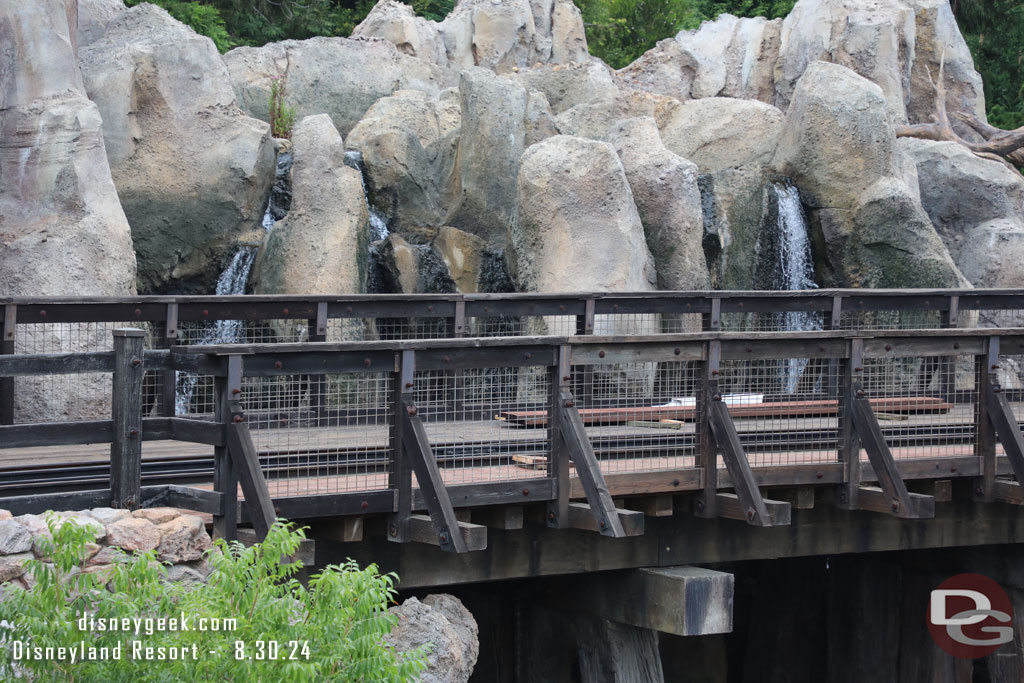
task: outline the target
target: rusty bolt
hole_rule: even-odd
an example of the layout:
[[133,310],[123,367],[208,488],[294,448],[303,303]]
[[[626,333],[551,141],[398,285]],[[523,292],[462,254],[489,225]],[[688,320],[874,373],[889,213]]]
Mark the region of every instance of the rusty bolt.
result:
[[7,333],[7,337],[9,338],[13,338],[14,337],[14,333],[15,332],[11,331]]
[[999,369],[999,365],[995,364],[993,364],[990,368],[994,370]]
[[234,424],[235,423],[240,423],[244,422],[244,417],[241,415],[235,415],[233,419]]
[[549,520],[553,521],[557,518],[555,512],[551,511],[552,512],[549,512],[547,516]]
[[488,312],[490,311],[490,307],[489,306],[485,306],[483,310],[485,311],[483,312]]
[[671,483],[673,487],[678,487],[680,484],[680,480],[678,479],[673,479]]
[[433,312],[434,308],[432,305],[429,305],[427,308],[428,312]]
[[718,370],[712,370],[711,374],[714,376],[718,376],[720,373],[720,371]]
[[47,314],[45,308],[44,310],[40,310],[39,314],[41,317],[45,317],[46,315]]
[[524,354],[524,358],[528,360],[532,358],[532,353],[528,352],[525,352]]
[[613,304],[612,308],[614,309],[612,310],[618,310],[619,306],[618,304]]
[[416,406],[411,405],[406,407],[406,411],[409,416],[413,416],[417,415],[417,410]]
[[605,520],[601,520],[600,523],[600,528],[602,528],[602,529],[606,528],[606,522]]
[[397,534],[397,529],[396,525],[392,524],[389,527],[389,535],[393,537],[398,535]]
[[368,501],[365,500],[361,502],[361,509],[365,510],[368,509],[369,505]]
[[815,473],[817,479],[822,479],[823,477],[823,472],[819,470]]
[[566,309],[564,305],[560,305],[559,308],[559,310],[564,312]]
[[439,536],[440,542],[443,543],[447,543],[449,539],[448,534],[447,532],[441,532]]
[[863,367],[860,366],[856,366],[854,369],[855,372],[861,372],[863,371]]
[[529,495],[530,491],[528,488],[523,488],[522,491],[522,495],[527,496]]
[[753,521],[755,517],[756,513],[756,512],[752,507],[747,509],[746,514],[748,520]]
[[746,352],[748,353],[752,353],[752,347],[748,347],[750,346],[746,347]]
[[565,407],[569,407],[570,408],[574,407],[575,404],[574,401],[566,401],[565,403]]
[[722,397],[720,393],[715,393],[712,398],[712,400],[717,401],[721,401]]
[[562,377],[562,380],[567,382],[571,380],[571,376],[570,375],[566,375]]
[[237,395],[241,393],[241,389],[239,388],[234,388],[230,391],[233,395]]
[[745,306],[744,302],[740,301],[738,305],[741,309],[742,308]]
[[346,308],[346,312],[348,313],[352,313],[353,312],[353,308],[350,306]]
[[705,508],[705,501],[702,499],[698,498],[696,501],[696,507],[698,511],[703,511]]
[[405,388],[412,388],[414,385],[414,383],[412,382],[406,382],[405,384]]
[[891,507],[893,512],[896,513],[900,511],[901,506],[899,501],[894,500],[892,503]]
[[284,308],[282,313],[286,315],[289,314],[289,310],[288,308]]
[[862,390],[857,390],[856,395],[858,398],[862,398],[865,396],[865,392]]
[[600,350],[598,354],[600,358],[604,358],[606,354],[604,350]]
[[137,367],[141,365],[141,360],[137,358],[133,358],[131,362],[132,367]]
[[364,357],[363,362],[364,367],[370,367],[372,364],[372,360],[369,358],[365,358]]
[[275,369],[281,369],[283,366],[282,362],[278,361],[277,360],[274,364]]
[[957,467],[954,465],[953,464],[950,468],[950,472],[954,472],[954,474],[957,470]]
[[886,344],[885,346],[885,350],[889,352],[892,348],[891,344]]
[[138,431],[137,429],[131,429],[129,433],[130,436],[137,436],[139,432]]
[[206,309],[205,308],[202,312],[203,317],[204,316],[208,316],[209,315],[209,311]]
[[678,356],[679,355],[681,354],[681,349],[677,347],[673,349],[673,354]]
[[445,363],[449,363],[450,361],[450,357],[446,355],[442,357],[442,361]]
[[141,315],[142,313],[141,309],[137,308],[134,310],[134,314],[137,316]]
[[953,348],[955,349],[959,349],[960,348],[960,344],[957,342],[953,344]]

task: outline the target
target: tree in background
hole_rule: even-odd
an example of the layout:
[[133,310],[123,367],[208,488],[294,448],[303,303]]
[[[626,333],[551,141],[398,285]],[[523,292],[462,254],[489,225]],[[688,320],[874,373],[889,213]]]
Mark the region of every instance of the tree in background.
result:
[[976,67],[984,81],[988,119],[996,127],[1010,129],[1024,126],[1024,5],[1018,0],[951,0],[956,18],[974,57]]

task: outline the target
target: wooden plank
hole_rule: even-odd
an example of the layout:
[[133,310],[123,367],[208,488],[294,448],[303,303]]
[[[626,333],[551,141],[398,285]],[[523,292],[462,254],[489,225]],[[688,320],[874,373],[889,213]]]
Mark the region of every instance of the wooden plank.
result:
[[[6,304],[4,307],[3,316],[0,320],[0,355],[13,355],[15,351],[17,312],[17,304]],[[14,425],[15,389],[14,377],[0,377],[0,425]]]
[[524,524],[524,510],[523,506],[507,505],[485,507],[471,510],[471,521],[476,524],[503,530],[515,530],[522,529]]
[[908,490],[912,493],[927,495],[933,497],[936,503],[945,502],[950,502],[952,499],[952,481],[948,479],[934,479],[926,480],[906,480]]
[[402,401],[403,412],[398,418],[406,422],[403,437],[403,444],[406,455],[412,465],[430,517],[433,521],[437,544],[444,550],[450,552],[463,553],[469,550],[461,534],[456,533],[458,522],[430,444],[425,426],[421,420],[416,417],[416,406],[409,395]]
[[988,416],[1001,443],[1015,475],[1019,482],[1024,482],[1024,438],[1012,408],[1006,396],[998,387],[990,383],[988,390]]
[[177,417],[169,418],[169,424],[173,440],[217,446],[225,445],[224,429],[222,425],[215,422]]
[[487,546],[487,527],[464,522],[455,522],[451,528],[456,532],[446,534],[449,538],[456,537],[458,541],[442,540],[442,535],[437,532],[433,519],[428,515],[415,514],[410,516],[410,535],[413,542],[437,546],[444,550],[446,546],[457,546],[462,548],[461,553],[486,550]]
[[912,493],[908,493],[905,499],[898,499],[879,487],[861,486],[858,495],[858,505],[860,509],[887,514],[891,514],[897,517],[912,519],[929,519],[935,517],[935,500],[934,496]]
[[698,341],[658,343],[649,342],[639,343],[609,344],[596,346],[582,345],[574,347],[573,356],[573,364],[577,366],[600,364],[655,362],[667,362],[698,361],[704,358],[703,344]]
[[345,543],[362,541],[364,536],[364,520],[362,516],[325,520],[315,523],[312,527],[311,534],[315,539],[326,539]]
[[850,348],[849,358],[839,361],[842,375],[838,417],[839,438],[838,445],[838,457],[844,468],[844,478],[837,491],[837,504],[841,509],[852,510],[857,509],[857,497],[862,476],[862,465],[860,457],[861,439],[855,427],[854,410],[854,401],[862,385],[864,340],[858,337],[849,340]]
[[65,374],[108,373],[114,371],[114,352],[93,352],[36,354],[0,355],[0,376],[31,376]]
[[773,499],[789,503],[792,508],[799,509],[813,509],[815,504],[815,487],[811,486],[799,486],[790,488],[774,489],[769,492]]
[[571,386],[572,348],[566,344],[558,347],[558,363],[549,370],[549,409],[556,417],[548,426],[548,439],[547,470],[553,481],[555,497],[547,506],[546,523],[553,528],[569,528],[568,507],[571,494],[570,469],[573,465],[566,441],[561,430],[560,410],[561,402],[560,396],[563,391],[569,391]]
[[1007,503],[1015,505],[1024,505],[1024,488],[1017,482],[1011,482],[997,479],[993,483],[991,493],[991,499],[995,502]]
[[978,392],[977,400],[978,408],[976,419],[975,453],[982,461],[982,474],[975,488],[975,498],[981,500],[991,500],[993,483],[996,476],[996,447],[998,439],[993,421],[988,416],[993,408],[990,404],[992,394],[991,389],[998,380],[996,373],[999,363],[999,350],[1000,338],[995,336],[988,339],[986,345],[986,354],[975,357],[975,380]]
[[232,413],[232,396],[240,395],[242,378],[242,361],[239,356],[227,358],[225,376],[214,377],[215,422],[225,433],[225,444],[214,448],[214,490],[223,495],[223,505],[222,514],[214,516],[213,530],[216,537],[229,541],[235,540],[237,533],[238,511],[237,497],[238,485],[238,474],[228,450],[226,428]]
[[[227,427],[228,451],[236,471],[253,527],[260,539],[264,538],[275,520],[276,515],[267,484],[262,472],[256,450],[248,429],[244,424],[231,422]],[[234,414],[240,415],[240,410]]]
[[[716,508],[720,517],[751,523],[750,508],[742,504],[738,495],[731,493],[716,493]],[[791,504],[783,501],[764,499],[763,500],[771,524],[761,526],[772,526],[789,525],[791,521]]]
[[[909,518],[919,518],[920,512],[927,510],[926,506],[914,500],[907,490],[877,421],[872,412],[870,404],[864,397],[854,397],[853,402],[853,420],[856,431],[863,444],[873,468],[874,472],[889,503],[889,511],[898,517]],[[931,513],[928,517],[934,517],[934,499],[931,499]],[[862,486],[858,491],[858,497],[863,498],[865,493]],[[865,509],[866,502],[858,501],[858,507]],[[870,504],[875,506],[877,497],[873,496]],[[878,512],[878,506],[869,508]]]
[[571,528],[598,532],[608,536],[604,531],[606,527],[601,527],[598,518],[606,519],[613,515],[622,530],[622,535],[616,537],[639,536],[644,534],[644,513],[637,511],[613,508],[611,513],[595,512],[590,504],[574,502],[569,505],[568,517]]
[[0,426],[0,443],[3,449],[80,444],[110,443],[112,439],[112,420],[94,420],[92,421],[20,424]]
[[[576,471],[590,504],[589,511],[593,513],[596,527],[602,535],[619,538],[626,534],[615,508],[598,462],[570,392],[560,389],[559,394],[559,430],[570,457],[575,464]],[[570,505],[570,516],[574,514]]]
[[[197,512],[219,515],[223,513],[224,496],[219,492],[178,485],[166,485],[158,487],[143,487],[142,491],[149,491],[142,496],[142,501],[139,507],[145,508],[158,507],[172,507]],[[162,489],[155,492],[154,489]]]
[[113,331],[114,358],[112,389],[112,442],[110,448],[110,507],[133,509],[140,504],[142,429],[142,395],[144,371],[143,354],[145,338],[143,329],[120,328]]
[[657,495],[631,499],[627,502],[628,508],[642,512],[645,516],[654,517],[669,517],[673,516],[674,510],[674,498],[670,495]]
[[[771,526],[773,522],[764,500],[760,493],[726,405],[718,392],[717,382],[713,382],[709,388],[708,407],[711,430],[718,448],[722,451],[724,461],[731,477],[738,499],[741,504],[744,518],[748,523],[758,526]],[[716,504],[720,503],[722,499],[716,496]]]

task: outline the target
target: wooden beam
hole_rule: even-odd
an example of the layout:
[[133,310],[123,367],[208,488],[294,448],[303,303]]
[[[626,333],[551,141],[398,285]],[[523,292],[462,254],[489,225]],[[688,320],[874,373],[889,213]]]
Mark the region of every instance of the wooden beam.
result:
[[949,479],[925,479],[923,480],[907,480],[906,483],[909,491],[913,494],[921,494],[930,496],[935,499],[935,503],[950,502],[952,499],[952,481]]
[[394,416],[389,429],[389,447],[391,458],[391,466],[388,476],[388,488],[395,491],[396,501],[395,513],[390,516],[388,524],[388,540],[399,543],[411,541],[410,518],[413,508],[412,467],[408,453],[404,445],[405,432],[408,428],[408,421],[400,417],[405,402],[412,402],[416,365],[415,352],[411,350],[401,351],[399,358],[399,366],[391,376],[393,386],[390,402]]
[[214,417],[216,425],[222,430],[224,445],[214,447],[214,489],[223,496],[222,512],[213,516],[213,532],[216,537],[229,541],[236,540],[238,517],[238,474],[228,450],[226,426],[232,416],[232,397],[241,395],[242,369],[242,361],[240,356],[230,356],[225,363],[227,371],[224,376],[214,377]]
[[[772,526],[776,522],[767,507],[758,487],[725,402],[723,401],[716,382],[712,382],[709,387],[708,406],[711,430],[717,446],[721,449],[726,466],[731,478],[742,513],[741,519],[754,526]],[[788,524],[789,516],[776,512],[777,519]],[[723,500],[716,495],[716,505]]]
[[670,495],[656,495],[654,496],[646,496],[638,498],[632,498],[627,501],[626,507],[642,512],[645,516],[652,517],[671,517],[674,512],[674,497]]
[[[567,390],[559,390],[559,425],[561,434],[589,503],[588,510],[593,514],[597,530],[603,535],[617,538],[627,536],[623,527],[600,468],[600,466],[575,405],[572,394]],[[572,505],[569,507],[570,520],[573,519]]]
[[788,488],[774,489],[769,492],[772,497],[777,500],[786,502],[790,504],[792,508],[799,509],[813,509],[815,504],[816,492],[815,487],[811,486],[800,486]]
[[345,518],[319,521],[313,525],[312,534],[315,538],[321,538],[339,542],[358,542],[363,540],[364,530],[364,517],[347,517]]
[[[315,566],[315,539],[311,539],[307,538],[300,541],[299,546],[296,551],[292,555],[281,558],[281,562],[300,562],[303,567],[311,567]],[[253,529],[239,529],[237,540],[246,546],[250,546],[263,540]]]
[[1005,452],[1018,482],[1024,482],[1024,438],[1010,403],[998,384],[993,383],[988,386],[988,417]]
[[568,507],[571,495],[570,466],[571,457],[566,440],[562,433],[561,402],[561,393],[570,391],[572,378],[571,347],[565,344],[558,347],[558,363],[549,370],[549,413],[553,416],[548,425],[548,442],[547,465],[548,475],[552,478],[556,496],[547,506],[546,523],[553,528],[569,528]]
[[403,398],[401,415],[397,418],[404,421],[403,440],[404,451],[413,468],[430,517],[433,521],[437,545],[449,552],[463,553],[470,550],[460,533],[456,533],[459,523],[435,459],[424,424],[416,415],[417,409],[410,394]]
[[[0,329],[0,355],[13,355],[15,351],[17,308],[17,304],[7,304],[3,307],[2,325]],[[0,377],[0,425],[14,425],[15,382],[13,377]]]
[[[743,505],[735,493],[721,493],[716,494],[718,515],[724,518],[750,522],[750,508]],[[791,523],[791,506],[790,502],[762,499],[771,523],[763,526],[770,526],[787,525]]]
[[263,540],[276,519],[276,515],[268,487],[261,468],[256,449],[249,431],[243,420],[234,421],[242,416],[240,405],[233,401],[232,420],[227,426],[228,451],[238,478],[249,513],[250,521],[259,539]]
[[[599,526],[597,519],[598,515],[594,513],[590,505],[585,503],[570,503],[568,513],[570,527],[583,530],[603,532],[603,528]],[[644,517],[643,512],[614,508],[608,516],[614,516],[623,530],[622,537],[644,535]]]
[[506,530],[515,530],[522,529],[524,524],[524,510],[523,506],[507,505],[499,505],[482,508],[476,508],[471,511],[471,522],[492,528]]
[[[456,530],[452,535],[459,537],[457,543],[445,542],[448,546],[458,545],[464,548],[463,552],[481,551],[487,549],[487,530],[485,526],[462,522],[456,522],[452,529]],[[441,538],[431,517],[427,515],[414,514],[410,516],[410,527],[411,541],[419,543],[440,546],[442,550],[447,550],[442,544]]]
[[1019,483],[996,479],[992,485],[992,500],[995,502],[1007,503],[1015,505],[1024,505],[1024,488]]
[[145,333],[140,329],[120,328],[113,331],[114,361],[112,388],[112,443],[110,447],[110,507],[134,509],[139,505],[141,496],[142,403],[144,369],[143,356]]
[[[873,468],[875,476],[884,492],[884,498],[872,492],[867,496],[870,500],[858,500],[858,508],[890,513],[902,518],[934,518],[934,499],[929,496],[923,496],[930,500],[930,504],[922,503],[920,494],[910,494],[901,476],[869,402],[857,387],[857,395],[853,400],[853,423],[858,435],[863,444]],[[857,492],[858,498],[865,498],[866,487],[860,487]]]

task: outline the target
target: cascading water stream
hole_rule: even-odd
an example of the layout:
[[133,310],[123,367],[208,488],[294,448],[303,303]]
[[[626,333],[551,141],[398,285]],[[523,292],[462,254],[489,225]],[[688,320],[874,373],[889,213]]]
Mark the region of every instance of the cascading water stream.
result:
[[[231,261],[218,278],[215,289],[215,295],[244,295],[250,273],[259,250],[259,245],[240,245],[233,255]],[[290,207],[291,197],[289,175],[293,157],[288,153],[280,153],[277,159],[274,183],[261,224],[268,233],[272,230],[276,222],[286,215]],[[196,343],[200,345],[239,343],[244,340],[245,325],[243,320],[216,320],[208,327]],[[178,373],[175,400],[175,413],[179,415],[187,414],[200,376],[193,373]]]
[[[814,278],[814,266],[806,218],[797,188],[788,182],[774,182],[768,187],[771,194],[768,204],[775,210],[767,215],[768,223],[762,226],[761,259],[772,267],[766,284],[770,289],[791,291],[817,289]],[[785,331],[801,331],[820,329],[821,325],[815,314],[807,312],[789,312],[784,314],[783,322]],[[783,367],[782,386],[787,395],[795,393],[802,373],[807,363],[807,359],[790,359]],[[770,221],[773,213],[776,220]]]
[[387,238],[390,233],[385,217],[369,202],[369,196],[367,191],[366,170],[362,155],[359,151],[350,150],[345,153],[345,164],[351,168],[357,170],[360,174],[364,199],[368,208],[370,225],[370,242],[376,242]]

